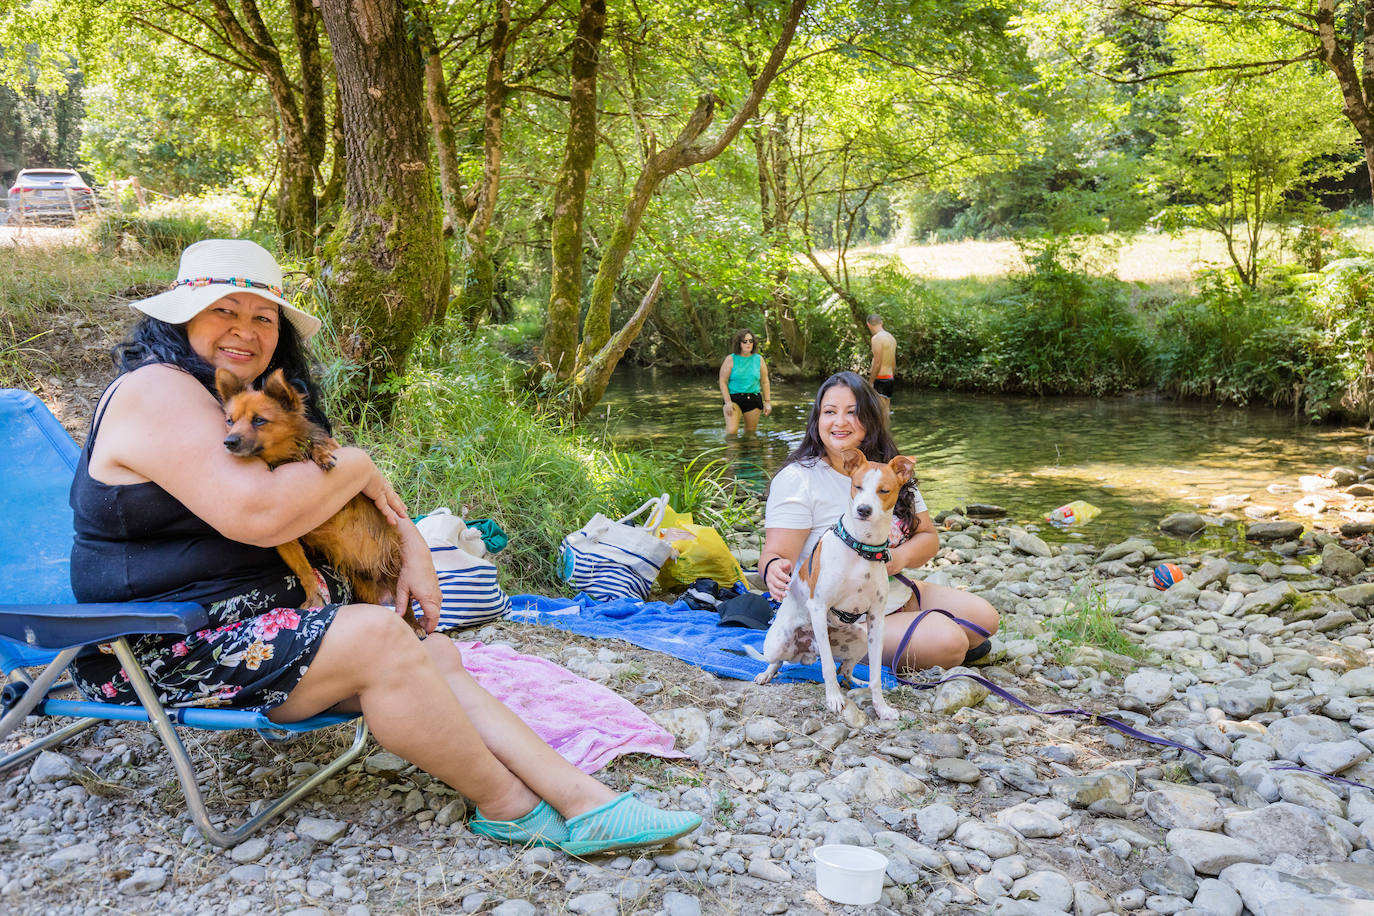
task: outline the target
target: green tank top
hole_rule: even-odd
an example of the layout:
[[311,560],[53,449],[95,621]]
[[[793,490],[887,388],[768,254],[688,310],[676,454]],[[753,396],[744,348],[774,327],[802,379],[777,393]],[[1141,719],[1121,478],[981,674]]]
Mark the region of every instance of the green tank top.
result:
[[760,393],[761,371],[761,355],[756,353],[748,356],[734,354],[732,358],[732,367],[728,385],[729,392],[733,394]]

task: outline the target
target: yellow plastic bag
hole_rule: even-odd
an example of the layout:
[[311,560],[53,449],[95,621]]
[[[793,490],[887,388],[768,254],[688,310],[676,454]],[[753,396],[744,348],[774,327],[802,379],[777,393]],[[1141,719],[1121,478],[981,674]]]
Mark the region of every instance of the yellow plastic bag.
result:
[[710,526],[695,524],[690,513],[677,513],[670,507],[666,507],[659,536],[669,541],[677,552],[677,558],[666,561],[657,579],[657,586],[666,589],[688,585],[700,578],[712,578],[724,589],[745,580],[740,566],[730,551],[722,535]]
[[1056,526],[1068,526],[1087,523],[1099,515],[1101,510],[1096,506],[1081,500],[1076,500],[1055,509],[1044,518]]

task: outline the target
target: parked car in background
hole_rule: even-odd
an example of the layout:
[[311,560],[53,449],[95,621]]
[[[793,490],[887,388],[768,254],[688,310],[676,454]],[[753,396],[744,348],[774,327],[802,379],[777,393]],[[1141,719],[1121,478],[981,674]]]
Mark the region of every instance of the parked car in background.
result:
[[10,224],[21,220],[48,220],[72,218],[74,209],[77,215],[91,211],[95,205],[95,194],[78,172],[69,169],[35,168],[20,171],[8,192],[8,215]]

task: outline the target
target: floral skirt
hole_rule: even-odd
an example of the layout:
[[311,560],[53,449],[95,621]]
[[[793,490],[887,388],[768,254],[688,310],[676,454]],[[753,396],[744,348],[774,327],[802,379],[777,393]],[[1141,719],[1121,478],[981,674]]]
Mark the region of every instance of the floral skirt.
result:
[[[339,608],[351,600],[349,586],[326,569],[320,579],[327,602],[332,594],[343,600],[303,611],[289,606],[303,594],[294,576],[209,605],[210,627],[189,635],[152,635],[128,637],[128,643],[164,706],[228,707],[265,712],[283,703],[307,670]],[[109,644],[102,644],[98,651],[78,658],[73,666],[73,681],[87,698],[125,704],[138,704],[136,694]]]

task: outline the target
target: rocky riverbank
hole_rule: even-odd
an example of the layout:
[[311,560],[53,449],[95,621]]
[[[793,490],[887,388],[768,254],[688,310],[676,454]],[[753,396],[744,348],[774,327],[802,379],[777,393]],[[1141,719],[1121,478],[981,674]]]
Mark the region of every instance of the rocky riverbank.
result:
[[[721,680],[677,661],[618,642],[595,642],[544,628],[504,623],[465,636],[547,657],[621,692],[677,735],[689,760],[629,759],[613,763],[601,776],[658,804],[695,809],[706,823],[673,849],[582,863],[545,849],[515,850],[476,837],[464,828],[466,805],[452,790],[377,749],[256,837],[225,853],[204,844],[188,821],[173,772],[145,727],[104,726],[6,777],[0,794],[0,910],[9,913],[493,913],[501,916],[876,913],[1172,914],[1273,916],[1374,913],[1374,793],[1350,783],[1374,784],[1374,688],[1369,617],[1374,604],[1369,529],[1339,528],[1372,507],[1360,493],[1357,479],[1311,491],[1336,494],[1307,524],[1215,514],[1165,520],[1180,535],[1239,525],[1252,542],[1198,550],[1161,535],[1105,545],[1053,544],[1002,519],[941,514],[943,549],[922,575],[980,592],[1005,615],[997,649],[980,673],[1038,708],[1083,707],[1200,751],[1197,755],[1129,739],[1100,724],[1028,714],[965,679],[926,692],[901,687],[888,698],[904,714],[898,722],[874,721],[863,689],[839,719],[823,712],[819,684],[769,686]],[[278,747],[238,736],[194,737],[197,764],[213,785],[212,810],[242,810],[350,740],[345,729]],[[882,903],[874,908],[840,908],[815,894],[812,849],[829,841],[876,847],[890,859]],[[1154,565],[1177,564],[1187,578],[1163,592],[1147,586]]]

